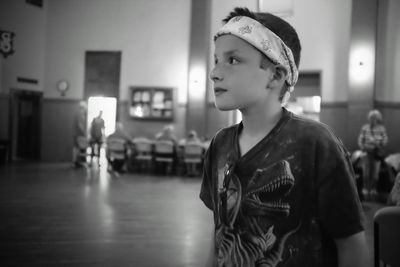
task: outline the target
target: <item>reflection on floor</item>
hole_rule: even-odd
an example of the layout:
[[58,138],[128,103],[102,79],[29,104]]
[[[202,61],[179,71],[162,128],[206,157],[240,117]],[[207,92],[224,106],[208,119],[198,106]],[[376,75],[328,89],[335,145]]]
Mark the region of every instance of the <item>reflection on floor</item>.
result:
[[0,210],[2,217],[0,232],[0,258],[1,266],[184,266],[203,266],[207,257],[212,228],[212,215],[198,199],[200,178],[156,177],[133,175],[123,175],[119,177],[111,177],[103,167],[97,168],[75,170],[66,165],[30,165],[32,166],[0,167]]
[[[118,176],[108,174],[105,165],[99,167],[95,165],[90,169],[72,169],[68,164],[23,164],[25,165],[0,166],[0,212],[2,217],[0,227],[0,258],[1,266],[177,266],[204,266],[209,250],[213,222],[211,212],[199,201],[200,177],[188,178],[125,174]],[[366,212],[368,240],[371,248],[371,263],[373,258],[372,247],[372,215],[381,205],[367,202],[362,204]]]

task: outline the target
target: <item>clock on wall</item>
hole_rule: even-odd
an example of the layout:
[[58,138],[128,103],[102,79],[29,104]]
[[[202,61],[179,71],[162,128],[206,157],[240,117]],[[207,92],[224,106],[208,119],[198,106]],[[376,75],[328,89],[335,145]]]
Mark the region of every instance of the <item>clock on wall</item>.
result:
[[69,87],[69,83],[65,80],[61,80],[57,82],[57,90],[60,92],[61,96],[65,96],[65,93],[68,91]]

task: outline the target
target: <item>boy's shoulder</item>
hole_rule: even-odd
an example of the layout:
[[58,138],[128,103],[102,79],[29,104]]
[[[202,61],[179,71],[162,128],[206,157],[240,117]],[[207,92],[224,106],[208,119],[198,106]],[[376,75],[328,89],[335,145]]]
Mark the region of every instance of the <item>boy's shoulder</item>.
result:
[[222,140],[226,140],[228,138],[232,138],[236,132],[238,127],[239,127],[239,124],[235,124],[221,129],[217,131],[217,132],[214,136],[214,142]]
[[288,124],[288,128],[292,128],[292,130],[296,132],[297,135],[302,135],[306,137],[313,137],[328,138],[332,138],[336,139],[337,137],[332,128],[326,124],[319,121],[301,116],[291,113],[290,119]]

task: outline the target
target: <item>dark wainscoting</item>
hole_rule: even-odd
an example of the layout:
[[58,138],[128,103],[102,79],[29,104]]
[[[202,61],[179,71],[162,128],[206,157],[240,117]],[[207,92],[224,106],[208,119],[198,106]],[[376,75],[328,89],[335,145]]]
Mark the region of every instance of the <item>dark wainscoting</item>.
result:
[[[80,100],[56,99],[43,99],[43,106],[42,141],[42,161],[47,162],[64,162],[72,160],[73,136],[73,121],[74,115],[78,110]],[[128,101],[121,101],[118,103],[117,120],[122,122],[125,128],[133,137],[142,136],[153,138],[156,133],[160,131],[167,122],[163,121],[146,121],[130,119],[128,111]],[[186,106],[176,106],[175,118],[172,123],[175,127],[176,134],[180,138],[185,136],[185,123]]]
[[8,139],[9,135],[9,95],[7,94],[0,94],[0,139]]
[[42,114],[41,160],[45,162],[64,162],[72,160],[73,132],[73,121],[74,115],[79,109],[79,100],[63,99],[43,99]]
[[[358,137],[356,133],[350,134],[355,131],[349,131],[349,127],[360,129],[367,121],[367,113],[357,114],[357,112],[351,112],[355,116],[349,117],[349,108],[347,102],[335,102],[333,103],[321,103],[321,109],[320,120],[331,127],[339,138],[341,138],[347,149],[351,151],[358,149],[357,138]],[[374,107],[382,112],[385,127],[386,127],[389,138],[387,149],[387,153],[400,153],[400,130],[399,126],[400,110],[400,103],[393,102],[374,101]]]
[[321,105],[320,121],[326,124],[331,127],[335,134],[342,140],[346,147],[350,146],[353,140],[348,140],[347,135],[347,122],[348,124],[347,111],[348,107],[347,102],[322,102]]
[[400,126],[399,128],[400,122],[400,102],[391,102],[375,101],[374,105],[377,110],[381,111],[383,118],[383,122],[387,130],[389,141],[387,147],[388,153],[400,153]]
[[[42,161],[54,162],[70,161],[72,154],[73,117],[79,106],[79,100],[49,99],[43,99],[43,106],[42,135]],[[349,137],[348,129],[348,125],[360,124],[353,127],[361,127],[366,121],[359,121],[359,119],[353,119],[348,117],[348,106],[347,102],[335,102],[333,103],[322,103],[321,108],[320,120],[331,127],[338,137],[341,138],[347,148],[351,151],[358,148],[357,143],[357,138]],[[375,102],[375,107],[382,112],[389,137],[388,153],[400,152],[400,137],[398,123],[400,116],[400,103],[380,102]],[[127,131],[134,136],[146,136],[152,138],[166,123],[162,121],[144,121],[134,120],[129,117],[128,110],[128,101],[120,101],[118,105],[118,118],[124,125]],[[217,131],[222,128],[228,126],[229,120],[229,112],[222,112],[216,109],[214,104],[207,104],[207,122],[205,136],[211,139]],[[177,136],[180,138],[185,136],[186,105],[176,105],[174,124]],[[8,97],[0,97],[0,124],[6,127],[1,127],[0,134],[6,134],[8,137],[8,131],[4,128],[8,128]]]

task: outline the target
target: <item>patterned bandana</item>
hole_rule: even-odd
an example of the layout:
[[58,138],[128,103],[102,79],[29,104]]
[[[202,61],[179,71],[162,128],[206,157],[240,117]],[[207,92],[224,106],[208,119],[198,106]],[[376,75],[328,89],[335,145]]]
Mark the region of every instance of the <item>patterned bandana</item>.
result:
[[243,16],[236,16],[228,21],[214,36],[214,41],[219,37],[223,35],[230,34],[239,37],[252,45],[264,54],[276,65],[280,65],[286,69],[287,73],[286,82],[289,86],[289,95],[293,90],[298,78],[298,72],[291,49],[285,45],[285,43],[275,34],[267,28],[257,21],[249,17]]

